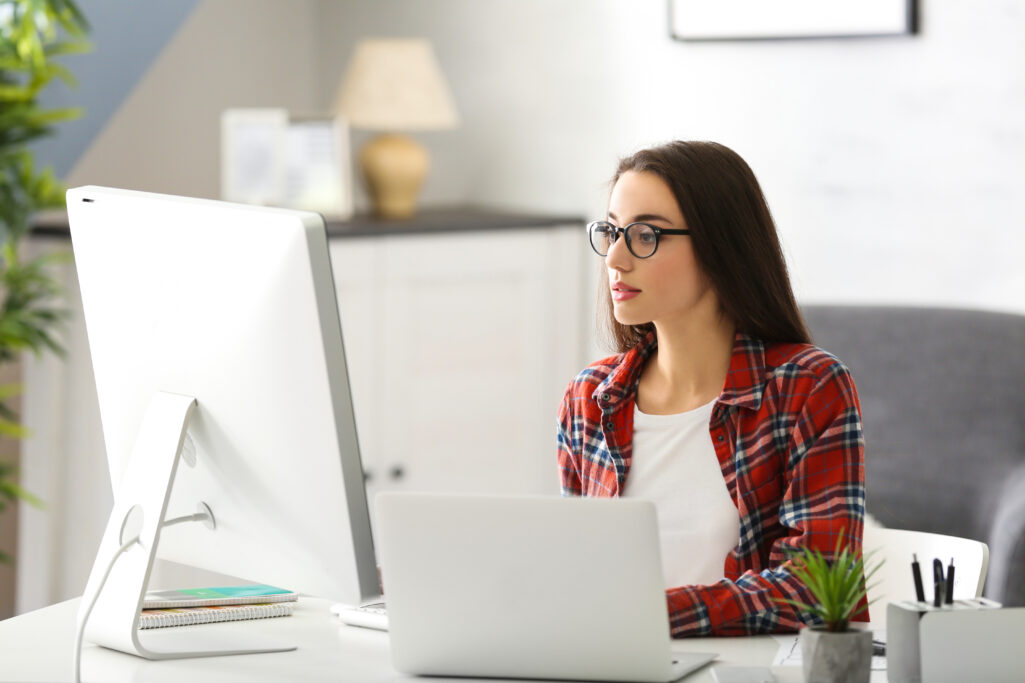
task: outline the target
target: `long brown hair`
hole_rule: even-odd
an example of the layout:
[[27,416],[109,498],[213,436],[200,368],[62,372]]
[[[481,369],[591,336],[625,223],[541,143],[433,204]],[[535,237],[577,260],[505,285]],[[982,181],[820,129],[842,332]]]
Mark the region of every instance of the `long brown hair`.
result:
[[[613,185],[627,171],[655,173],[670,187],[690,230],[697,261],[716,292],[723,311],[733,322],[737,331],[767,342],[810,342],[810,337],[794,298],[776,228],[756,177],[745,161],[732,150],[718,143],[701,141],[675,141],[664,145],[639,151],[621,160],[612,181]],[[607,277],[602,277],[609,337],[618,351],[625,351],[634,346],[653,329],[653,324],[624,325],[615,320]]]

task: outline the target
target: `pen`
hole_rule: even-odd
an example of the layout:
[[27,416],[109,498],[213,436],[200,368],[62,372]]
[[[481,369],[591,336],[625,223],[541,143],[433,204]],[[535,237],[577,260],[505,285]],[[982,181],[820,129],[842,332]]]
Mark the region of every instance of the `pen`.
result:
[[946,583],[946,604],[953,604],[953,595],[954,579],[955,569],[952,557],[950,563],[948,566],[946,577],[945,579]]
[[945,595],[945,588],[942,562],[936,557],[933,562],[934,578],[934,599],[933,603],[934,607],[940,607],[943,603]]
[[920,570],[920,566],[917,558],[917,554],[913,554],[913,561],[911,565],[916,594],[916,599],[920,602],[925,602],[926,599]]

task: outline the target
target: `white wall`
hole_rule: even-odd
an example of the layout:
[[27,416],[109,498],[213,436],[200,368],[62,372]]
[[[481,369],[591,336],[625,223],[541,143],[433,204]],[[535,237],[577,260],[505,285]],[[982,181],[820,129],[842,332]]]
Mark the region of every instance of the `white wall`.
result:
[[[91,182],[202,196],[218,196],[218,115],[228,106],[284,106],[294,110],[328,110],[356,39],[366,36],[425,36],[432,39],[464,120],[459,130],[419,134],[431,151],[434,166],[423,195],[424,204],[476,204],[501,208],[597,216],[603,208],[606,181],[618,157],[642,146],[675,138],[718,140],[741,152],[760,177],[779,226],[799,297],[806,301],[862,301],[964,306],[1025,312],[1025,219],[1025,99],[1025,5],[1018,0],[921,0],[921,32],[918,36],[874,39],[685,43],[669,39],[666,0],[299,0],[204,0],[70,176],[70,184]],[[357,208],[367,204],[357,189]],[[357,130],[356,145],[368,136]]]
[[354,40],[361,35],[422,35],[432,38],[465,120],[460,130],[424,136],[436,164],[424,196],[427,202],[468,202],[596,215],[603,209],[603,185],[618,156],[644,145],[675,138],[714,139],[733,147],[748,160],[763,184],[787,250],[798,296],[807,301],[909,302],[1025,311],[1025,205],[1018,199],[1025,189],[1025,5],[1018,0],[921,0],[921,33],[907,38],[705,43],[684,43],[669,39],[665,0],[440,0],[412,3],[401,0],[322,1],[318,52],[324,98],[330,98]]

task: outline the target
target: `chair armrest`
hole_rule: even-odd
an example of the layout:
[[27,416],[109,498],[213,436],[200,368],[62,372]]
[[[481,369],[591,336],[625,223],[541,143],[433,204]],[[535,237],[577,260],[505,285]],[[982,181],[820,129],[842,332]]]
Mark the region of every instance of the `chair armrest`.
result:
[[1025,606],[1025,464],[1013,471],[1000,491],[993,523],[989,536],[990,557],[989,570],[985,594],[1007,606]]

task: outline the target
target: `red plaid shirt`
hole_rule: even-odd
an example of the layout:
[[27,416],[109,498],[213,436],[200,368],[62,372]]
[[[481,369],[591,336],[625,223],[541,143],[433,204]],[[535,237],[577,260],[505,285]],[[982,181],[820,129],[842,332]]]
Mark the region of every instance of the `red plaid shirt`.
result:
[[[796,630],[802,622],[814,623],[816,618],[778,600],[812,601],[804,586],[789,572],[788,549],[809,546],[831,556],[841,531],[854,551],[860,554],[865,506],[864,447],[858,396],[847,368],[832,355],[806,344],[766,344],[738,333],[724,387],[714,406],[708,428],[728,491],[740,514],[740,543],[726,556],[723,580],[711,585],[691,585],[668,589],[667,598],[672,636],[737,635]],[[579,374],[569,386],[559,410],[558,457],[564,496],[618,497],[631,465],[635,394],[641,371],[657,344],[653,334],[634,349],[593,363]]]

